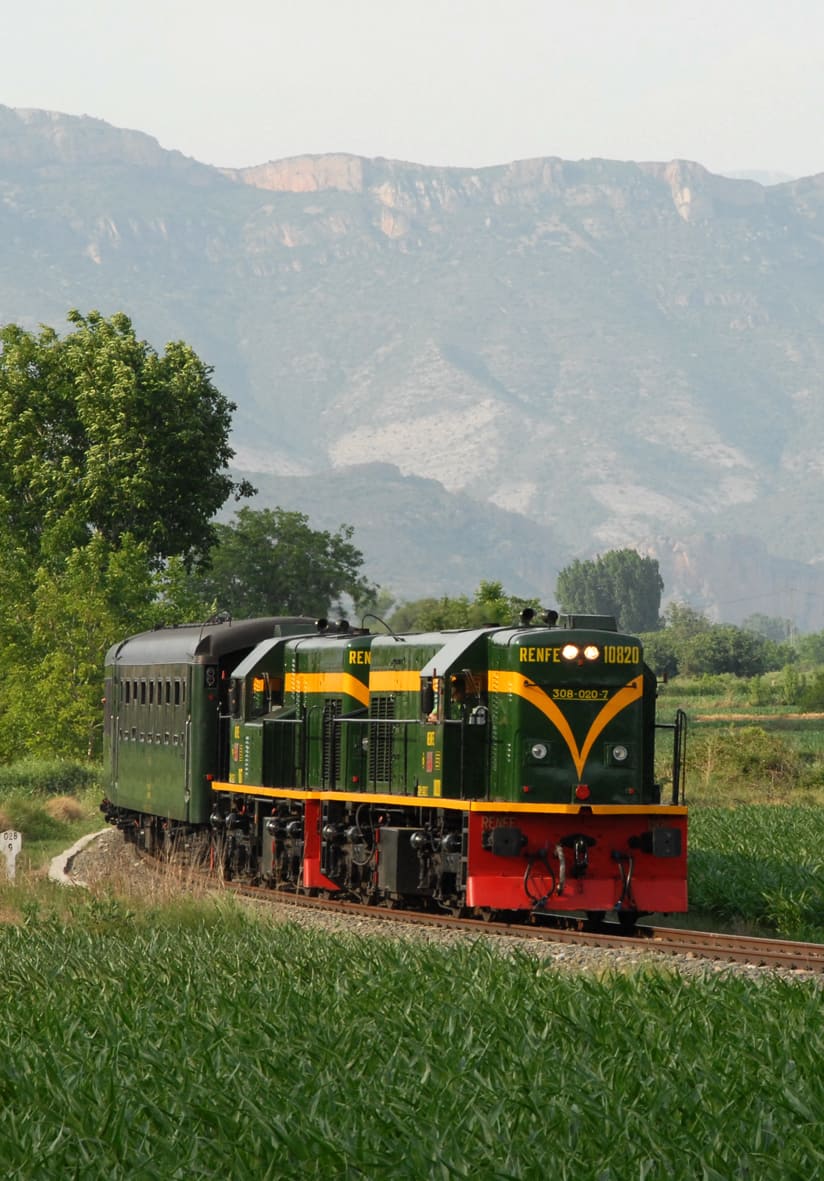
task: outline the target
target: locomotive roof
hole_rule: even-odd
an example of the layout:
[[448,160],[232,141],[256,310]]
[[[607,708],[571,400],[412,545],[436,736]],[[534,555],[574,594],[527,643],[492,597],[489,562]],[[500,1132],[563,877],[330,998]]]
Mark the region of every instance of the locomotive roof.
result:
[[315,629],[315,620],[308,617],[287,617],[283,616],[244,620],[229,620],[213,623],[187,624],[140,633],[112,646],[106,656],[106,667],[126,664],[149,665],[204,663],[216,660],[234,651],[249,649],[267,638],[304,634]]
[[[601,635],[601,642],[615,643],[619,641],[639,643],[638,638],[630,633],[619,632],[612,617],[590,616],[561,616],[557,625],[551,627],[543,626],[519,626],[507,629],[498,629],[490,635],[490,644],[503,647],[514,645],[558,644],[564,642],[568,639],[578,643],[584,642],[588,636],[596,640]],[[608,633],[610,637],[608,641],[603,639],[604,633]]]
[[285,644],[288,637],[282,636],[273,636],[259,642],[242,660],[231,672],[233,678],[244,678],[257,667],[263,657],[270,652],[277,646]]
[[421,670],[421,677],[443,674],[455,666],[458,661],[467,659],[469,651],[477,642],[486,638],[490,633],[490,627],[471,629],[445,635],[445,642],[438,652],[434,654]]

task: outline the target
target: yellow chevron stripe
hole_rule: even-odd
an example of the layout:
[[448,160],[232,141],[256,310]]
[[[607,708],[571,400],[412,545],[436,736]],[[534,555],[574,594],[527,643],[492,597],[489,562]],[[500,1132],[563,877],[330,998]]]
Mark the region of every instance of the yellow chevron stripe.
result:
[[539,686],[519,673],[501,671],[490,685],[492,691],[507,693],[522,697],[545,715],[562,736],[572,757],[579,781],[582,777],[585,764],[594,743],[607,725],[624,709],[643,695],[643,679],[640,675],[630,681],[605,703],[594,720],[580,749],[570,727],[568,720],[555,701]]
[[365,707],[369,705],[369,687],[350,674],[341,672],[321,673],[295,673],[287,672],[285,678],[285,692],[308,694],[338,694],[353,697]]

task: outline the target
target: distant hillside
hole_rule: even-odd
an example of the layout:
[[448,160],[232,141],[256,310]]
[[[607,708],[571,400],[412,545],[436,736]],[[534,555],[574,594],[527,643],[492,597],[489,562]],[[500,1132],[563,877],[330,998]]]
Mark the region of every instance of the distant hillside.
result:
[[693,600],[722,618],[791,613],[800,627],[824,627],[822,494],[824,334],[824,175],[776,185],[716,176],[694,163],[528,160],[472,171],[336,155],[271,162],[240,171],[214,169],[162,148],[148,136],[90,119],[0,107],[0,320],[64,328],[67,308],[125,310],[153,344],[184,337],[214,367],[219,386],[238,403],[235,440],[238,465],[253,475],[266,502],[301,508],[322,523],[352,522],[374,578],[402,595],[471,592],[482,577],[500,578],[509,589],[552,601],[556,571],[572,559],[628,544],[660,557],[668,596]]

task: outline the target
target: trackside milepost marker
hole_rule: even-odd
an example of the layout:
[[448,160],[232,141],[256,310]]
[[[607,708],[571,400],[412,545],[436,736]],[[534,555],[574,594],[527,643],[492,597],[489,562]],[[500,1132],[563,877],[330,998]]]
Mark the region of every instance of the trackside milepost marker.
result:
[[14,880],[15,876],[15,862],[21,847],[22,841],[22,837],[20,831],[8,830],[3,832],[0,838],[0,847],[5,857],[7,874],[9,880]]

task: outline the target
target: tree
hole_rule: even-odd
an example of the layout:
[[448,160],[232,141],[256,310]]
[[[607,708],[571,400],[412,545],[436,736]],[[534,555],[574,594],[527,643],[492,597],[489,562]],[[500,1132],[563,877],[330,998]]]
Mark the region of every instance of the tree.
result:
[[710,630],[713,626],[710,620],[701,612],[689,605],[677,602],[671,602],[667,607],[664,614],[666,629],[679,641],[684,641],[696,635]]
[[656,559],[642,557],[633,550],[624,549],[611,551],[590,561],[576,560],[559,573],[556,588],[556,595],[562,611],[569,614],[613,615],[624,630],[633,633],[656,630],[660,625],[659,613],[663,584]]
[[770,616],[760,613],[753,613],[743,620],[741,625],[743,629],[757,634],[778,644],[791,641],[795,629],[793,621],[785,618]]
[[778,644],[746,628],[727,624],[714,624],[696,609],[683,604],[670,603],[665,612],[665,627],[661,630],[644,636],[645,658],[656,673],[696,675],[728,673],[740,677],[756,677],[768,671],[784,667],[797,659],[797,654],[789,644]]
[[233,405],[211,384],[210,371],[184,343],[168,344],[163,357],[137,339],[127,316],[71,312],[68,318],[75,330],[62,339],[49,327],[34,335],[13,324],[0,329],[0,532],[5,572],[0,588],[0,719],[0,757],[14,758],[26,753],[73,755],[98,752],[103,655],[116,639],[159,622],[180,622],[190,610],[203,611],[190,595],[182,573],[214,540],[213,516],[229,495],[243,496],[253,489],[233,481],[225,470],[232,454],[228,441]]
[[211,371],[184,342],[173,342],[160,357],[146,342],[137,340],[130,319],[120,312],[108,319],[93,311],[86,316],[72,310],[67,318],[76,330],[63,338],[45,326],[37,337],[13,324],[0,329],[0,515],[6,535],[41,560],[57,561],[98,534],[114,546],[125,533],[146,546],[147,558],[156,565],[173,554],[190,561],[195,553],[207,550],[214,540],[212,518],[230,495],[243,496],[253,491],[247,483],[235,484],[225,469],[233,454],[228,442],[233,406],[211,383]]
[[801,659],[811,664],[824,664],[824,631],[801,636],[796,640],[797,649]]
[[352,526],[341,525],[335,533],[312,530],[304,513],[277,508],[257,511],[244,506],[236,514],[234,524],[216,524],[217,543],[208,556],[208,567],[191,574],[190,586],[193,591],[239,619],[274,614],[305,614],[326,615],[339,601],[342,595],[349,595],[357,609],[374,601],[375,589],[360,573],[363,555],[351,542]]
[[529,600],[507,595],[501,583],[494,581],[482,581],[471,601],[465,595],[454,597],[426,598],[403,604],[394,613],[390,621],[392,627],[398,631],[437,631],[445,629],[515,624],[524,608],[531,607],[536,610],[540,607],[537,600]]
[[708,618],[694,608],[678,602],[670,602],[664,613],[664,628],[643,635],[646,662],[659,675],[673,676],[679,673],[684,654],[694,636],[700,635],[711,630],[713,626]]
[[695,635],[684,646],[679,656],[679,671],[688,675],[731,673],[736,676],[745,677],[760,675],[770,667],[768,643],[760,636],[733,625],[715,625]]
[[4,639],[4,658],[0,688],[0,758],[13,759],[45,751],[80,758],[100,753],[102,672],[105,653],[114,641],[134,631],[147,630],[156,624],[179,622],[183,617],[203,618],[202,608],[183,598],[175,583],[180,561],[173,559],[163,571],[152,570],[144,546],[125,535],[115,548],[97,533],[86,546],[75,548],[57,570],[43,566],[35,571],[27,599],[17,587],[17,628],[13,628],[7,618],[0,621],[0,631]]

